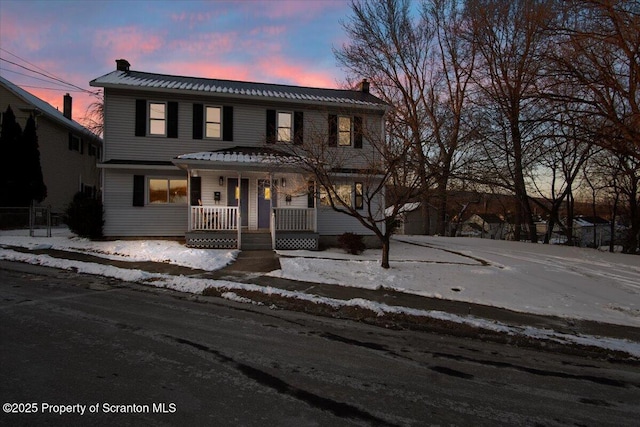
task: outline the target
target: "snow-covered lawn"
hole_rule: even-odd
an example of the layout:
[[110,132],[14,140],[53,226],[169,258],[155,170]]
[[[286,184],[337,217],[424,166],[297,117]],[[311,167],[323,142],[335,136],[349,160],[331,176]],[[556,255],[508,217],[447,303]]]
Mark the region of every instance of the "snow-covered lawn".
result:
[[[640,257],[579,248],[468,238],[449,238],[425,236],[400,236],[391,243],[391,270],[379,267],[380,250],[368,250],[354,257],[336,249],[319,252],[305,251],[279,251],[282,269],[268,273],[273,276],[307,281],[368,288],[387,287],[419,295],[491,305],[524,312],[590,320],[640,327]],[[220,288],[223,297],[233,300],[248,302],[232,291],[243,289],[336,306],[357,306],[367,308],[379,313],[403,313],[444,319],[508,333],[516,333],[541,338],[582,343],[623,350],[640,358],[640,343],[599,337],[569,336],[552,331],[529,328],[518,328],[468,316],[464,317],[446,313],[394,307],[357,298],[349,301],[343,301],[274,288],[233,282],[160,274],[93,263],[87,263],[13,251],[5,246],[39,249],[47,248],[87,253],[109,259],[164,262],[210,271],[219,269],[236,259],[238,252],[234,250],[201,250],[189,249],[177,242],[164,240],[126,240],[95,242],[73,236],[67,229],[56,229],[52,237],[29,237],[25,231],[0,231],[0,259],[13,260],[95,274],[193,293],[200,293],[208,287]]]
[[640,327],[640,256],[616,254],[583,248],[470,238],[453,238],[426,236],[398,236],[391,244],[391,269],[385,270],[379,266],[380,250],[368,250],[358,256],[348,255],[339,250],[321,252],[299,251],[280,251],[282,270],[270,273],[279,277],[368,288],[386,287],[425,296],[478,303],[507,308],[517,311],[592,320]]

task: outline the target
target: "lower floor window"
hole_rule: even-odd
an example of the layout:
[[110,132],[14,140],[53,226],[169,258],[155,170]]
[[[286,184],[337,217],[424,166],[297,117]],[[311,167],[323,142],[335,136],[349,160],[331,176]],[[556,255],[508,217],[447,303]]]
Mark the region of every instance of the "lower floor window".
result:
[[176,203],[187,204],[187,179],[165,179],[153,178],[149,180],[149,203],[152,204]]
[[[352,186],[345,184],[341,184],[339,185],[334,185],[332,189],[331,196],[334,200],[334,204],[339,205],[341,200],[345,205],[350,206],[352,205]],[[323,186],[320,189],[320,204],[324,206],[331,206],[331,202],[327,188]]]

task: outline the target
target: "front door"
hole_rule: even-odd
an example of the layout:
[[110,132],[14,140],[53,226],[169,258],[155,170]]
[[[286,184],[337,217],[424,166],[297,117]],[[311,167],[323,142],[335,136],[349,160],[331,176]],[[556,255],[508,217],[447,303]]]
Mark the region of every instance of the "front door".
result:
[[229,178],[227,181],[227,198],[229,206],[238,206],[238,199],[240,199],[241,226],[246,227],[248,226],[248,212],[249,190],[249,184],[248,179],[241,179],[241,185],[238,189],[238,178]]
[[258,208],[258,228],[263,229],[268,229],[270,225],[270,217],[271,199],[273,195],[271,191],[270,181],[266,179],[258,179],[258,200],[257,204]]

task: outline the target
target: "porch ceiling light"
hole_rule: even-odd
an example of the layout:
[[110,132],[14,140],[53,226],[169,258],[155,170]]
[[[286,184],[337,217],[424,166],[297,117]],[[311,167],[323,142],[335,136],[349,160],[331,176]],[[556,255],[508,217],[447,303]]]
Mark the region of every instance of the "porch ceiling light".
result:
[[219,178],[219,185],[222,186],[224,185],[224,178],[225,177],[221,176]]

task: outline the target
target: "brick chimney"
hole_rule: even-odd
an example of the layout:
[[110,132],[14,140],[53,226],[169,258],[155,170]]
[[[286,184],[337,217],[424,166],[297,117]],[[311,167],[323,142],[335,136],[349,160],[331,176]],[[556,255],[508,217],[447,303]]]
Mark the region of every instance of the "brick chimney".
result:
[[364,93],[369,93],[370,91],[370,84],[369,82],[365,77],[361,82],[359,86],[359,90]]
[[68,93],[64,95],[63,100],[63,116],[71,120],[72,120],[72,98]]
[[116,63],[117,64],[116,69],[119,71],[129,72],[130,64],[126,59],[118,59],[117,58]]

